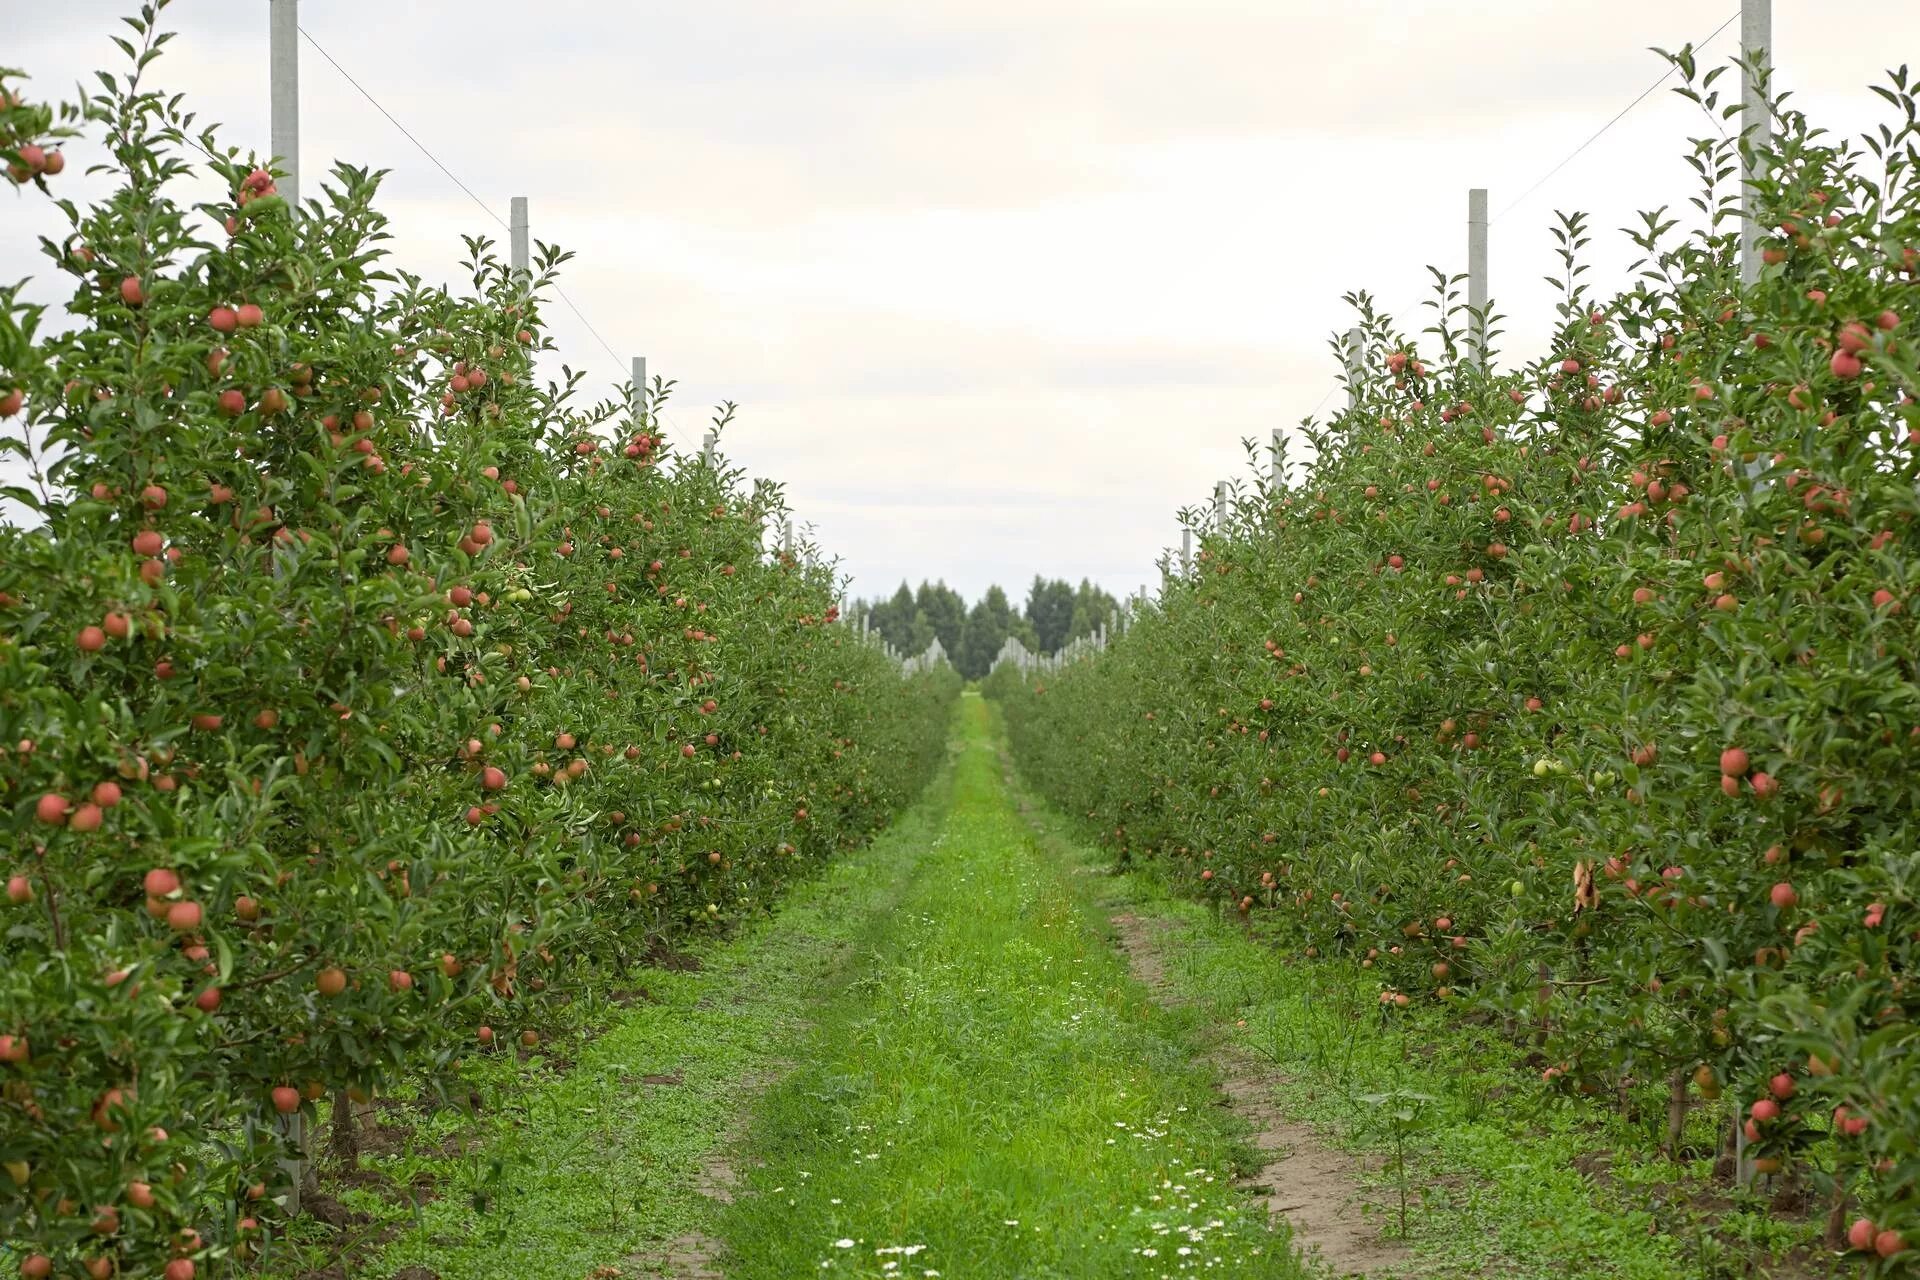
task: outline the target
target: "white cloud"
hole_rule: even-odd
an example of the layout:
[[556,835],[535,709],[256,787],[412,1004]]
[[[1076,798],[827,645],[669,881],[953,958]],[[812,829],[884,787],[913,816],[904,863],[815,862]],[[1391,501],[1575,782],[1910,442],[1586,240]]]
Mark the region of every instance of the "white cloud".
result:
[[[1151,579],[1154,554],[1175,539],[1174,513],[1244,466],[1240,442],[1311,413],[1333,386],[1326,339],[1349,322],[1340,295],[1365,288],[1410,331],[1426,325],[1427,264],[1461,270],[1466,187],[1487,185],[1500,211],[1661,73],[1650,45],[1676,48],[1719,27],[1736,0],[1615,0],[1603,12],[1564,0],[1355,0],[1339,5],[1233,0],[705,0],[703,4],[398,0],[381,6],[309,3],[303,20],[321,42],[495,211],[516,193],[532,197],[535,236],[578,250],[564,286],[621,359],[610,356],[562,306],[549,314],[568,361],[611,383],[632,351],[681,384],[671,412],[682,444],[694,444],[712,402],[742,402],[727,448],[755,474],[774,474],[867,593],[909,577],[942,577],[969,592],[1042,573],[1094,577],[1119,592]],[[1619,281],[1632,251],[1615,232],[1645,206],[1684,207],[1692,177],[1679,158],[1704,117],[1665,91],[1653,95],[1493,228],[1493,285],[1517,354],[1537,351],[1551,328],[1549,214],[1559,206],[1590,210],[1596,283]],[[402,263],[444,279],[459,255],[459,233],[499,230],[310,49],[303,68],[308,172],[336,156],[392,170],[386,201]],[[1778,6],[1777,59],[1800,107],[1844,135],[1880,117],[1866,84],[1920,41],[1920,6],[1877,6],[1870,39],[1820,6]],[[200,0],[168,10],[182,34],[157,71],[237,141],[266,138],[265,22],[258,0]],[[58,92],[113,55],[104,37],[126,0],[67,0],[8,37],[7,61],[34,69],[39,93]],[[32,238],[60,227],[42,201],[0,200],[0,279],[39,271]],[[1730,53],[1736,22],[1709,56]]]

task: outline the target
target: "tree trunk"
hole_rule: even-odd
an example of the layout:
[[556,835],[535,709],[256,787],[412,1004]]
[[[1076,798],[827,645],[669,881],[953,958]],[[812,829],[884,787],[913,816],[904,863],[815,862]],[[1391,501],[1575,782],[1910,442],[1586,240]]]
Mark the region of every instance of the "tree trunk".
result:
[[340,1089],[334,1094],[329,1148],[331,1153],[344,1169],[353,1170],[358,1168],[358,1128],[356,1107],[346,1090]]
[[1675,1068],[1668,1077],[1669,1090],[1666,1151],[1668,1158],[1678,1163],[1685,1127],[1688,1108],[1687,1075],[1683,1068]]
[[1829,1249],[1839,1250],[1846,1247],[1845,1234],[1847,1228],[1846,1217],[1848,1198],[1844,1188],[1837,1186],[1834,1190],[1825,1225],[1824,1242]]

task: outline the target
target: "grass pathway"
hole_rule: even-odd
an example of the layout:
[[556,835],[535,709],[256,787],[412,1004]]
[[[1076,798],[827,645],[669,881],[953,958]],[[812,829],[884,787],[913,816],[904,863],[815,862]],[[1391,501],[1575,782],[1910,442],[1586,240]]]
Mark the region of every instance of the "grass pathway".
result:
[[800,1065],[758,1101],[743,1154],[744,1186],[720,1223],[729,1280],[943,1275],[973,1280],[1213,1274],[1248,1277],[1300,1277],[1284,1235],[1269,1231],[1264,1205],[1234,1188],[1236,1171],[1257,1165],[1175,1014],[1155,1005],[1108,941],[1109,929],[1080,878],[1039,848],[1002,782],[986,705],[971,695],[962,703],[960,745],[942,825],[889,910],[868,918],[854,944],[861,958],[828,981],[795,1056]]

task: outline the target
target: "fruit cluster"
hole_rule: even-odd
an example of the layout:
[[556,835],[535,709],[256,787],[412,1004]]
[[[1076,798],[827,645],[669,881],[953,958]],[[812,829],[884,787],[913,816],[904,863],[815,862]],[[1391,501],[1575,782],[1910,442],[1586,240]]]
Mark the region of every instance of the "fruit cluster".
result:
[[[1006,667],[989,684],[1006,703],[1017,756],[1040,789],[1093,825],[1121,859],[1153,864],[1271,931],[1293,952],[1378,973],[1386,1006],[1442,999],[1507,1027],[1550,1087],[1620,1099],[1679,1153],[1704,1155],[1688,1109],[1708,1105],[1728,1163],[1810,1188],[1830,1210],[1830,1242],[1897,1271],[1920,1224],[1920,787],[1920,488],[1920,192],[1913,169],[1915,94],[1894,76],[1886,177],[1782,108],[1761,186],[1773,254],[1753,287],[1740,284],[1731,220],[1689,234],[1650,214],[1632,289],[1599,303],[1580,286],[1584,223],[1562,218],[1561,318],[1552,354],[1513,372],[1490,373],[1466,356],[1458,299],[1440,284],[1438,342],[1409,340],[1358,296],[1369,344],[1354,408],[1309,435],[1314,455],[1287,483],[1254,487],[1109,652],[1030,682]],[[1697,144],[1712,183],[1737,169],[1733,140]],[[1687,60],[1686,88],[1718,105]]]
[[[74,284],[69,332],[46,337],[15,292],[0,293],[4,443],[32,481],[7,493],[33,520],[0,529],[0,793],[11,838],[0,860],[0,1256],[24,1274],[192,1277],[210,1258],[245,1257],[274,1219],[286,1116],[333,1097],[337,1135],[356,1101],[406,1078],[434,1097],[469,1054],[537,1045],[564,1005],[602,994],[654,948],[762,910],[791,880],[882,826],[935,768],[957,679],[946,669],[911,677],[835,619],[831,567],[764,546],[781,513],[779,487],[673,452],[657,428],[664,382],[592,407],[533,375],[556,250],[518,274],[473,240],[468,287],[432,288],[382,258],[376,175],[343,165],[300,212],[275,193],[271,173],[202,135],[211,163],[188,159],[189,118],[146,82],[158,32],[136,20],[138,73],[113,77],[75,114],[122,184],[48,251]],[[184,206],[175,193],[211,172],[231,194],[213,205]]]

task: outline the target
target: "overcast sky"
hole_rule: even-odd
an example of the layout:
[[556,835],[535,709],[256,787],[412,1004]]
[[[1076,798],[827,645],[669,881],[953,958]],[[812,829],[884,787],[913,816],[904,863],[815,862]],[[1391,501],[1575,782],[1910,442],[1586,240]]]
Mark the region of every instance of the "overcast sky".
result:
[[[1683,205],[1694,189],[1682,155],[1704,116],[1663,88],[1516,207],[1507,207],[1665,70],[1649,47],[1699,42],[1738,10],[1732,0],[987,0],[521,0],[307,0],[307,31],[496,213],[527,194],[535,236],[578,251],[563,285],[620,361],[563,307],[549,313],[565,358],[610,388],[634,353],[680,384],[670,414],[679,442],[693,446],[715,401],[741,403],[724,449],[752,474],[783,478],[803,522],[866,595],[934,576],[975,597],[988,583],[1088,576],[1118,593],[1153,581],[1155,556],[1178,539],[1175,512],[1246,468],[1241,446],[1322,407],[1336,373],[1326,342],[1351,320],[1341,295],[1367,289],[1411,330],[1424,326],[1429,265],[1463,271],[1467,187],[1491,188],[1493,289],[1515,357],[1535,354],[1552,322],[1550,219],[1557,208],[1591,213],[1595,283],[1618,283],[1633,252],[1619,231],[1642,208]],[[459,235],[499,229],[309,46],[303,47],[304,165],[314,175],[337,158],[393,170],[384,199],[401,265],[446,279],[460,254]],[[1920,2],[1871,0],[1840,20],[1830,0],[1774,0],[1778,78],[1815,121],[1850,136],[1884,117],[1867,84],[1920,49]],[[180,34],[156,72],[238,145],[268,145],[266,0],[177,0],[166,19]],[[54,96],[118,57],[107,38],[133,0],[0,1],[0,61],[30,70],[35,96]],[[42,198],[0,193],[0,279],[47,275],[34,241],[61,228]],[[1706,51],[1717,62],[1736,52],[1736,21]],[[97,157],[78,147],[66,183]]]

